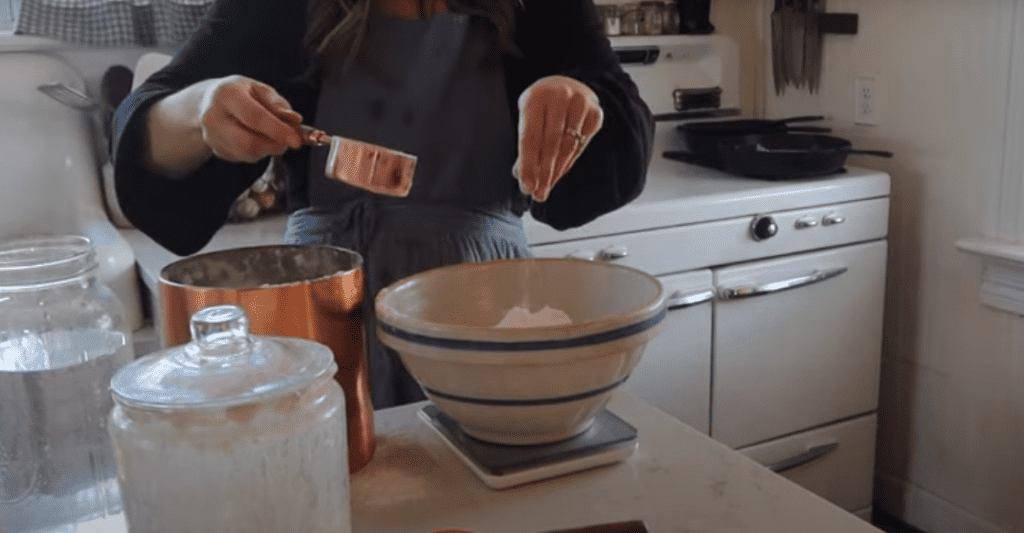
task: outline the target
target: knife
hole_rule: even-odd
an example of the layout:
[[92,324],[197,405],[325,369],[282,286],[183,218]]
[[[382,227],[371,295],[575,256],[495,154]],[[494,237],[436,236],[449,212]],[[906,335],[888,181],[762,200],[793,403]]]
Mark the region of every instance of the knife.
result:
[[805,76],[808,83],[809,90],[812,94],[816,92],[820,84],[822,65],[823,44],[819,24],[819,15],[824,12],[824,0],[809,0],[805,39],[805,66],[807,70]]
[[806,0],[785,0],[790,11],[788,32],[790,41],[788,51],[790,58],[789,68],[790,74],[790,82],[799,89],[803,85],[805,78],[804,54],[805,40]]
[[782,37],[783,31],[783,0],[775,0],[774,10],[771,14],[771,46],[773,77],[775,90],[777,96],[782,94],[786,83],[783,59]]

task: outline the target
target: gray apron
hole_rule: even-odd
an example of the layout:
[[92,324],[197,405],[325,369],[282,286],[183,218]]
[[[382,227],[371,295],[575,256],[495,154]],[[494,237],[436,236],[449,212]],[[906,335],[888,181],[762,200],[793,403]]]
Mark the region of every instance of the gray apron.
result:
[[522,221],[513,206],[522,200],[511,172],[516,155],[516,142],[500,60],[484,25],[467,15],[445,14],[425,20],[373,17],[358,59],[330,74],[322,87],[314,125],[330,133],[385,146],[419,156],[411,193],[405,198],[378,196],[324,177],[325,148],[312,150],[309,179],[309,207],[290,216],[285,241],[294,244],[327,244],[355,250],[363,256],[366,272],[366,303],[364,310],[372,401],[376,410],[426,399],[420,387],[402,365],[396,354],[382,345],[377,338],[373,300],[379,290],[404,277],[436,267],[465,262],[529,256]]

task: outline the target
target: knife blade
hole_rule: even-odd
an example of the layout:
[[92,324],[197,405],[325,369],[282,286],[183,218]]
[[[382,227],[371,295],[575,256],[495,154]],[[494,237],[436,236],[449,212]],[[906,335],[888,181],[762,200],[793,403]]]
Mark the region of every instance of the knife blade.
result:
[[790,49],[791,35],[790,30],[791,20],[791,12],[789,6],[790,0],[782,0],[782,6],[780,12],[780,60],[783,84],[783,91],[792,81],[792,71],[790,63]]
[[810,93],[815,93],[819,88],[822,68],[823,42],[819,24],[819,15],[825,11],[824,4],[825,0],[810,0],[808,14],[805,52],[806,70],[806,76]]
[[791,14],[789,19],[790,23],[790,27],[788,31],[790,40],[788,52],[790,55],[790,80],[793,85],[798,88],[802,87],[805,78],[804,57],[805,28],[806,12],[803,3],[807,0],[787,0]]
[[782,59],[783,55],[782,42],[782,35],[783,31],[782,16],[783,0],[775,0],[775,6],[770,16],[771,28],[771,47],[773,78],[776,95],[779,96],[783,93],[785,85],[784,73]]

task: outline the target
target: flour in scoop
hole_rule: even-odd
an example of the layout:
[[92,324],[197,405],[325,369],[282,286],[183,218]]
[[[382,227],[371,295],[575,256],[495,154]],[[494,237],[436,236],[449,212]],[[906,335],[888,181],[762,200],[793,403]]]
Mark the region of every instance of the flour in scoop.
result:
[[509,310],[502,320],[493,327],[498,328],[523,328],[568,325],[573,323],[571,319],[564,311],[546,306],[534,313],[523,307],[516,306]]

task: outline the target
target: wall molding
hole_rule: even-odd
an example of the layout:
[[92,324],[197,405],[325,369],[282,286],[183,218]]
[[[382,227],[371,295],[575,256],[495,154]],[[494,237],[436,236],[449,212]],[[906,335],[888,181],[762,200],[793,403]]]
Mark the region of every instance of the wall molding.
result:
[[920,487],[887,473],[879,472],[876,475],[874,506],[918,529],[930,532],[941,532],[1011,533],[1009,529],[1004,530],[929,492]]
[[977,254],[981,259],[980,301],[985,305],[1024,317],[1024,0],[1002,0],[1001,4],[1011,23],[1007,37],[1011,45],[1001,48],[996,60],[1005,65],[1008,71],[1007,81],[1006,118],[1003,140],[1001,174],[988,182],[989,213],[981,238],[960,240],[955,244],[961,251]]
[[989,239],[967,239],[958,241],[956,245],[960,250],[978,255],[981,259],[981,278],[979,298],[985,305],[1020,316],[1024,316],[1024,244],[1020,244]]
[[1021,0],[1013,0],[1007,9],[1012,9],[1012,17],[1013,25],[1010,37],[1011,41],[1007,62],[1009,71],[1008,84],[1006,132],[1004,138],[1002,172],[997,189],[995,233],[985,235],[1003,241],[1024,243],[1024,171],[1024,4]]

